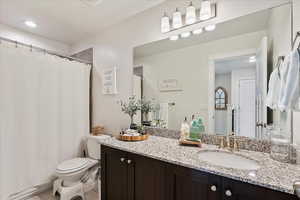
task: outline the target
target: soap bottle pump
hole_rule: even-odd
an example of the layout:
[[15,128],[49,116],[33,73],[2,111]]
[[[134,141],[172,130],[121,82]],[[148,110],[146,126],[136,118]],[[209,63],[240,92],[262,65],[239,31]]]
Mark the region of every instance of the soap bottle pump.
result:
[[190,127],[192,127],[193,123],[193,122],[195,119],[195,115],[193,114],[191,118]]

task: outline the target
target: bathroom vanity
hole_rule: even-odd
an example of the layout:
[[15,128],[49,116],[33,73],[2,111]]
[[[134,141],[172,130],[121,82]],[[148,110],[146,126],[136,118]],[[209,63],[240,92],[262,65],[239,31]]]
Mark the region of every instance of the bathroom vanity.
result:
[[[286,161],[290,158],[290,145],[293,141],[293,135],[284,129],[289,123],[288,118],[277,111],[270,112],[265,103],[269,71],[277,67],[277,59],[291,50],[292,15],[290,3],[253,13],[218,24],[213,32],[204,31],[201,35],[191,34],[189,38],[178,36],[178,42],[165,39],[134,47],[133,65],[134,87],[133,94],[137,99],[149,100],[153,106],[152,113],[140,113],[135,122],[150,127],[145,131],[151,135],[148,140],[140,142],[123,142],[113,138],[100,141],[102,148],[102,200],[246,200],[297,200],[293,186],[295,182],[300,180],[300,166],[276,161],[270,158],[270,152]],[[200,138],[203,143],[202,148],[181,146],[178,141],[180,137],[192,139],[199,139],[191,136],[201,132]],[[225,141],[220,143],[220,138],[228,138],[226,147],[237,147],[230,150],[242,150],[232,152],[223,148]],[[266,124],[282,127],[274,131]],[[286,23],[285,27],[276,23],[278,20]],[[274,141],[282,141],[274,148]],[[231,143],[230,135],[235,135]],[[195,119],[202,123],[195,124]]]
[[119,141],[115,138],[99,141],[101,145],[102,187],[101,195],[103,200],[118,200],[123,199],[134,200],[183,200],[187,199],[192,200],[197,200],[201,199],[206,200],[258,200],[262,199],[283,200],[289,200],[298,199],[293,193],[293,181],[300,178],[300,168],[294,165],[280,163],[269,158],[269,155],[261,152],[252,152],[243,150],[231,154],[244,156],[250,159],[255,159],[260,166],[258,170],[252,170],[238,169],[223,167],[206,162],[198,158],[200,153],[209,151],[218,152],[215,146],[205,145],[201,148],[178,146],[178,140],[153,136],[146,141],[134,143]]

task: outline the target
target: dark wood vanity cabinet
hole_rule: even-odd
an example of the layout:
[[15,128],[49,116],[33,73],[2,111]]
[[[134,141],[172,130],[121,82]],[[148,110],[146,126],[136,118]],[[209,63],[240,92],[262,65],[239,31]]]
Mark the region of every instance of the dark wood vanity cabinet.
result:
[[166,177],[165,175],[166,183],[166,200],[221,200],[221,178],[216,176],[211,175],[187,168],[182,167],[178,166],[170,165],[165,168],[166,170]]
[[251,184],[244,183],[239,181],[231,180],[232,179],[223,178],[223,199],[226,200],[278,200],[299,200],[295,195],[291,195],[289,194],[283,193],[265,188],[256,186]]
[[117,200],[125,199],[124,197],[128,196],[128,191],[127,187],[128,183],[128,166],[125,162],[126,157],[127,155],[125,152],[109,148],[106,148],[102,147],[103,149],[101,153],[101,178],[102,182],[101,187],[101,193],[102,199]]
[[294,200],[299,199],[294,195],[279,192],[238,181],[188,168],[175,165],[138,155],[114,149],[106,146],[102,146],[101,151],[101,192],[102,200]]
[[165,200],[165,169],[161,162],[156,160],[133,154],[107,147],[103,146],[101,148],[101,192],[102,200]]

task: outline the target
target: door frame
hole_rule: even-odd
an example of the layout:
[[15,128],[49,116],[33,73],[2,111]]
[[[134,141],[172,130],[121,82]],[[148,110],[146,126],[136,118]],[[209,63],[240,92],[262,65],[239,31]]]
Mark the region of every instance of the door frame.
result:
[[208,87],[208,134],[215,134],[215,99],[214,101],[215,95],[215,63],[217,60],[221,60],[229,58],[242,56],[256,54],[258,49],[254,48],[249,48],[251,49],[246,49],[238,51],[228,52],[230,53],[217,54],[210,56],[208,61],[209,67]]

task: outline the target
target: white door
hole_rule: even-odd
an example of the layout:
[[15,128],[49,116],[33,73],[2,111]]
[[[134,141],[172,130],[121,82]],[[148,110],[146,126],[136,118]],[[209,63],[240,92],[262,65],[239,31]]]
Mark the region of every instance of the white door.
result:
[[256,83],[255,79],[241,79],[239,82],[239,91],[238,89],[239,97],[239,110],[238,115],[239,126],[238,135],[253,138],[255,138],[256,134],[256,108],[255,104],[256,100]]
[[256,118],[256,122],[257,138],[261,138],[263,134],[264,136],[265,130],[264,126],[267,124],[267,107],[265,103],[265,101],[267,94],[267,55],[268,41],[267,37],[264,37],[261,42],[260,46],[257,50],[256,59],[257,60],[256,64],[256,77],[257,81],[256,86],[256,107],[257,113]]

